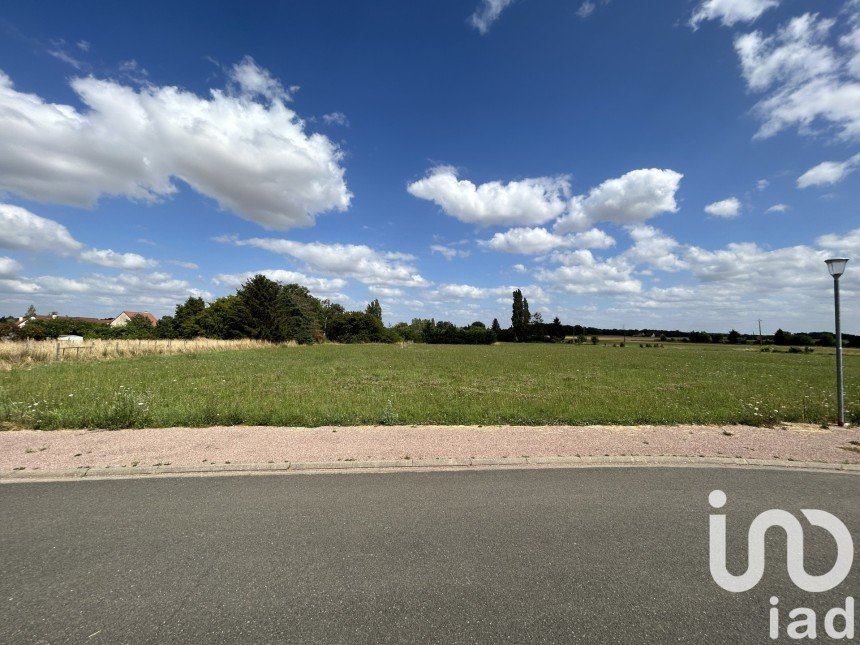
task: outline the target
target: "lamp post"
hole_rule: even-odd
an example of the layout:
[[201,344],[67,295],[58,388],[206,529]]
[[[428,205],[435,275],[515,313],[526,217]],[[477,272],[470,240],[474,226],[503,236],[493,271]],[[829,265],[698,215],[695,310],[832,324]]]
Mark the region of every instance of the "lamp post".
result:
[[839,279],[845,270],[848,259],[842,258],[833,258],[825,261],[828,267],[829,272],[834,279],[835,324],[836,344],[837,399],[838,423],[839,427],[844,426],[844,405],[843,382],[842,353],[842,344],[840,314]]

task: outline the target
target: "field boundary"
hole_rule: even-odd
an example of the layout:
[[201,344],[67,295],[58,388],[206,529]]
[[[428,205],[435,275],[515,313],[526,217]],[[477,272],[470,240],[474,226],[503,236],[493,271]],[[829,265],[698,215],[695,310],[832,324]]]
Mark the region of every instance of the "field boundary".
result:
[[837,472],[860,475],[860,464],[834,463],[806,461],[705,457],[610,456],[606,457],[524,457],[463,459],[449,458],[300,462],[288,462],[277,464],[216,464],[139,467],[129,468],[120,467],[108,468],[86,467],[70,469],[13,472],[0,475],[0,484],[35,482],[154,478],[184,476],[206,476],[229,475],[404,471],[412,472],[491,469],[626,467],[719,467]]

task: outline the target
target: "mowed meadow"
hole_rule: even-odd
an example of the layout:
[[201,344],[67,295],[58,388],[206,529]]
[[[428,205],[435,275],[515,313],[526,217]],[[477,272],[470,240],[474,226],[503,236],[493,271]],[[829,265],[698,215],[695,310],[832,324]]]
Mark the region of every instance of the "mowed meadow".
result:
[[[490,346],[398,345],[362,345],[270,346],[257,349],[199,352],[170,356],[153,355],[99,362],[69,361],[16,369],[0,374],[0,423],[6,428],[108,428],[227,425],[242,424],[300,426],[381,424],[629,424],[742,423],[762,425],[781,421],[831,423],[835,420],[834,353],[818,350],[810,354],[762,353],[751,347],[676,345],[644,348],[630,342],[626,347],[556,344],[499,344]],[[860,421],[860,354],[845,353],[846,398],[850,420]]]

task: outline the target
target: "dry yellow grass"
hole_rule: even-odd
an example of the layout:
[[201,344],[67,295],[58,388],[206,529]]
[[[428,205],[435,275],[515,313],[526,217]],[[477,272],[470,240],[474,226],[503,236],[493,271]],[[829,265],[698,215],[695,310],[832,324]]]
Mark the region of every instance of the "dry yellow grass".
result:
[[74,342],[50,340],[38,341],[10,341],[0,342],[0,370],[8,371],[16,367],[21,367],[41,363],[63,361],[96,361],[150,355],[162,355],[183,354],[201,351],[215,351],[257,348],[267,346],[265,342],[247,339],[237,340],[217,340],[201,338],[190,340],[86,340],[82,342]]

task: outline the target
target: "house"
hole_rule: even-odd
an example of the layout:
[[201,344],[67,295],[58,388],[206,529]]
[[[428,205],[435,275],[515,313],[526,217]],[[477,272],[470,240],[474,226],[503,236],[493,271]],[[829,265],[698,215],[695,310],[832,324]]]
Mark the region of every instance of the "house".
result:
[[129,311],[124,311],[109,323],[111,327],[121,327],[127,325],[134,316],[143,316],[152,326],[156,326],[157,320],[154,315],[146,311],[141,312]]

